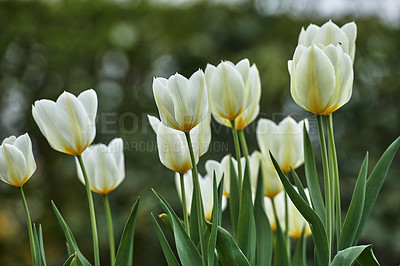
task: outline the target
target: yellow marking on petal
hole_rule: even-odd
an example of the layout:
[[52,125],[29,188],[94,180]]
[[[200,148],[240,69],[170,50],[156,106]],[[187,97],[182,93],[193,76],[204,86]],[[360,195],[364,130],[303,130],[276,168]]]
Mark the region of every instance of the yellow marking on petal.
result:
[[230,198],[230,194],[224,191],[223,190],[223,195],[228,198]]
[[185,173],[192,168],[192,166],[191,162],[185,161],[182,165],[178,165],[174,164],[172,167],[172,170],[181,174],[184,174]]
[[212,212],[206,215],[205,216],[205,220],[210,221],[212,217]]
[[279,191],[275,191],[268,193],[270,192],[267,192],[263,195],[272,199],[277,195],[279,194],[281,190],[277,190]]
[[287,165],[281,166],[281,171],[286,174],[287,173],[291,171],[290,165],[286,164]]
[[109,193],[114,190],[116,185],[115,184],[110,188],[104,188],[101,190],[96,189],[95,187],[91,186],[92,191],[93,191],[99,194],[103,194],[104,195]]
[[77,147],[76,151],[74,148],[70,147],[65,147],[64,149],[64,153],[65,153],[75,156],[81,155],[83,152],[84,151],[86,150],[89,145],[90,144],[86,144],[86,146],[82,147]]
[[277,226],[276,227],[276,223],[275,223],[271,225],[271,230],[275,231]]

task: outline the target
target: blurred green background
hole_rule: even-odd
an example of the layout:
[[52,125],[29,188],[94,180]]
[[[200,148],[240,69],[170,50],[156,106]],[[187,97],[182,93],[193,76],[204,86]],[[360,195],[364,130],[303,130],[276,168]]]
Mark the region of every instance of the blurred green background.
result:
[[[156,149],[155,136],[147,122],[146,114],[158,114],[153,98],[151,85],[153,76],[167,77],[177,72],[187,76],[208,63],[216,64],[223,60],[236,62],[245,57],[258,66],[262,81],[261,116],[278,122],[290,113],[296,120],[313,117],[298,107],[290,97],[287,61],[292,57],[301,27],[312,23],[320,25],[330,18],[317,10],[297,13],[287,7],[280,9],[269,0],[270,5],[263,5],[261,1],[233,1],[229,4],[218,1],[85,1],[71,0],[67,1],[0,1],[0,139],[29,132],[32,139],[38,168],[31,180],[24,186],[33,221],[43,225],[46,254],[49,265],[61,265],[67,257],[64,237],[51,208],[50,201],[54,200],[70,226],[83,252],[91,261],[93,257],[89,215],[84,186],[77,180],[74,158],[52,150],[31,117],[31,106],[35,100],[45,98],[55,100],[65,90],[77,94],[90,87],[97,91],[99,102],[96,143],[109,141],[118,135],[125,140],[126,179],[110,196],[117,242],[131,207],[137,197],[142,197],[136,224],[134,255],[134,265],[166,265],[150,218],[150,212],[158,214],[161,210],[150,188],[155,189],[168,200],[180,214],[180,206],[174,184],[174,174],[160,163]],[[358,26],[354,89],[351,101],[335,113],[334,119],[344,210],[348,207],[356,177],[366,151],[370,151],[370,164],[374,165],[387,146],[400,135],[400,34],[398,17],[386,22],[375,16],[358,15],[345,9],[333,19],[340,26],[354,19]],[[359,243],[373,243],[376,256],[384,266],[400,263],[400,163],[397,155]],[[29,244],[23,209],[17,189],[2,183],[0,187],[0,265],[28,265],[30,260]],[[208,152],[200,161],[200,172],[204,174],[204,162],[208,159],[220,160],[227,152],[234,153],[230,132],[213,121],[213,141]],[[107,231],[101,196],[95,195],[102,263],[108,265]],[[257,148],[254,122],[246,131],[250,152]],[[315,121],[311,119],[311,136],[319,159]],[[315,1],[302,1],[303,5],[311,4]],[[298,172],[304,175],[302,166]]]

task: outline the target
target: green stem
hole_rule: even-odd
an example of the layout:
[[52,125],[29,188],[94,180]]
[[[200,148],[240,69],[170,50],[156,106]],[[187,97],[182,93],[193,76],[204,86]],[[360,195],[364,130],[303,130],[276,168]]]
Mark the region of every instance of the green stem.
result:
[[94,206],[90,185],[81,155],[77,155],[78,160],[83,174],[88,201],[90,214],[91,223],[93,240],[94,256],[95,262],[95,266],[100,266],[99,247],[98,242],[98,238],[96,222]]
[[202,257],[203,265],[207,265],[207,256],[205,242],[203,234],[204,214],[204,212],[202,204],[200,187],[198,178],[198,174],[195,156],[194,155],[193,148],[190,135],[190,132],[185,132],[185,134],[191,158],[192,166],[192,176],[194,188],[194,195],[196,198],[196,208],[198,215],[198,224],[200,241],[200,245],[202,253]]
[[241,153],[239,143],[238,135],[235,124],[235,120],[232,120],[231,123],[232,132],[233,136],[234,143],[236,154],[236,158],[238,166],[238,174],[239,188],[240,193],[242,189],[242,174],[241,157]]
[[327,152],[324,133],[323,126],[322,115],[316,115],[318,127],[319,137],[321,149],[321,153],[323,165],[324,181],[325,194],[326,214],[326,219],[327,235],[328,241],[329,257],[329,261],[331,261],[332,233],[333,220],[332,213],[332,204],[331,185],[329,173],[329,168],[328,161]]
[[[328,143],[330,159],[331,166],[333,170],[333,174],[335,185],[334,183],[335,189],[336,211],[336,221],[337,239],[338,241],[340,237],[341,227],[341,210],[340,189],[339,176],[338,167],[337,156],[334,137],[333,126],[333,118],[332,114],[327,117],[328,133]],[[336,242],[339,243],[339,241]]]
[[108,230],[109,243],[110,255],[110,259],[111,265],[114,265],[115,257],[115,249],[114,234],[112,218],[109,201],[108,198],[108,194],[104,194],[103,196],[105,209],[106,213]]
[[289,219],[288,202],[288,197],[286,191],[284,192],[285,204],[285,238],[287,250],[287,253],[289,257],[289,261],[290,259],[290,247],[289,230]]
[[28,230],[29,234],[30,246],[32,258],[32,263],[35,264],[36,258],[34,242],[33,232],[31,219],[26,199],[24,193],[23,188],[21,185],[20,190],[22,199],[25,212],[26,216]]
[[243,151],[244,155],[246,159],[246,161],[248,161],[248,157],[249,157],[247,144],[244,133],[244,130],[238,130],[239,137],[241,145],[241,147]]
[[181,192],[182,204],[184,220],[185,228],[188,233],[189,231],[189,222],[188,218],[187,205],[185,191],[185,187],[184,174],[180,173],[180,180]]

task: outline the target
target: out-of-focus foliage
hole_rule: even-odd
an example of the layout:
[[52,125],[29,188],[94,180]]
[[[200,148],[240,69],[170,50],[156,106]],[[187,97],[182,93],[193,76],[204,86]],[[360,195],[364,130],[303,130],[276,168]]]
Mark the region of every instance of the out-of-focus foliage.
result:
[[[146,115],[158,112],[153,99],[151,84],[153,76],[167,77],[176,72],[188,76],[208,63],[216,64],[225,59],[236,62],[245,57],[257,64],[262,80],[261,116],[278,121],[289,114],[298,121],[310,115],[299,108],[290,97],[287,61],[293,54],[301,27],[310,23],[321,24],[326,21],[286,16],[260,16],[249,3],[233,8],[202,3],[186,8],[158,6],[145,3],[94,1],[60,1],[46,4],[32,1],[0,1],[0,139],[29,131],[39,169],[24,187],[34,223],[42,223],[48,265],[60,265],[67,256],[62,232],[51,209],[50,200],[54,200],[73,231],[82,250],[88,258],[92,258],[90,223],[84,188],[77,178],[73,157],[53,151],[40,133],[31,116],[31,106],[36,99],[48,98],[55,100],[64,89],[76,94],[88,88],[95,88],[99,98],[96,143],[109,141],[118,135],[125,141],[126,179],[110,196],[117,242],[133,203],[139,195],[141,203],[136,222],[134,265],[161,265],[165,263],[151,220],[150,211],[157,213],[161,210],[150,188],[154,188],[168,200],[180,214],[180,206],[174,186],[173,173],[160,164],[156,149],[155,136],[147,122]],[[370,150],[370,161],[373,166],[384,150],[400,133],[400,59],[400,30],[382,25],[377,18],[357,19],[358,30],[353,97],[350,102],[334,115],[340,174],[342,185],[343,208],[347,208],[360,165],[366,151]],[[360,242],[374,244],[374,251],[383,266],[400,262],[400,214],[400,181],[400,163],[397,155]],[[30,259],[28,235],[26,230],[23,210],[17,190],[3,184],[0,188],[0,260],[2,265],[25,265]],[[213,138],[209,151],[200,161],[200,173],[204,173],[204,162],[208,159],[220,160],[225,153],[234,151],[229,130],[213,122]],[[108,262],[108,251],[105,215],[100,196],[95,195],[102,262]],[[257,148],[254,122],[246,131],[250,152]],[[316,122],[311,120],[311,138],[316,139]],[[334,21],[339,25],[352,20],[352,17]]]

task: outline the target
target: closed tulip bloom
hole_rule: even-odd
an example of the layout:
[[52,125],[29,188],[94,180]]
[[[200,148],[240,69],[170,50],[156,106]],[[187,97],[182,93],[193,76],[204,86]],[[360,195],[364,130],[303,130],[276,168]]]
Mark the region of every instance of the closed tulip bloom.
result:
[[[185,134],[181,131],[173,129],[164,125],[158,118],[149,115],[148,117],[150,125],[151,125],[157,136],[157,144],[160,161],[168,168],[178,173],[184,173],[191,169],[192,165],[188,146],[186,141]],[[203,121],[192,130],[190,132],[193,144],[193,148],[195,156],[197,162],[200,156],[204,154],[208,149],[211,139],[211,130],[208,116]]]
[[61,152],[73,155],[79,155],[91,144],[94,139],[96,134],[95,121],[97,110],[97,96],[94,90],[90,89],[83,92],[77,97],[69,92],[62,93],[55,102],[45,99],[36,101],[32,108],[32,115],[40,130],[47,140],[52,148]]
[[275,198],[283,189],[283,184],[282,184],[278,174],[269,156],[270,155],[267,155],[261,154],[259,158],[260,158],[261,171],[262,171],[264,187],[264,196],[271,198]]
[[349,55],[343,52],[341,45],[335,46],[331,44],[323,48],[313,45],[306,47],[302,45],[297,46],[292,60],[288,60],[288,67],[291,79],[291,83],[290,88],[292,97],[297,104],[303,108],[317,115],[330,115],[350,100],[352,94],[353,78],[353,72],[352,61]]
[[307,47],[313,44],[327,46],[330,44],[337,45],[341,45],[342,49],[346,53],[351,57],[352,61],[354,61],[355,51],[355,44],[357,32],[357,27],[355,23],[351,22],[346,24],[340,28],[330,20],[320,27],[311,23],[305,30],[303,27],[299,36],[298,44],[301,44]]
[[[207,172],[207,174],[203,178],[199,173],[199,182],[202,199],[204,214],[206,220],[211,220],[212,216],[214,195],[213,197],[213,180],[212,173]],[[190,215],[192,198],[193,192],[193,182],[191,170],[184,174],[185,194],[186,195],[187,209],[188,214]],[[175,182],[178,194],[181,201],[182,201],[181,190],[180,177],[178,173],[176,173]],[[226,197],[222,197],[222,211],[226,209],[227,203]],[[217,177],[217,187],[221,179]]]
[[[246,58],[237,64],[241,69],[245,69],[240,73],[244,73],[242,76],[245,86],[245,90],[250,93],[245,94],[243,105],[248,107],[244,109],[244,110],[240,115],[236,117],[235,121],[235,125],[237,130],[241,130],[248,126],[258,115],[260,110],[259,104],[261,96],[261,84],[259,72],[255,64],[253,64],[248,70],[249,62]],[[210,105],[213,112],[213,116],[215,120],[219,123],[228,127],[231,127],[231,123],[229,119],[223,118],[225,117],[219,115],[218,111],[214,106],[213,108],[212,99],[209,99]],[[206,73],[207,87],[212,89],[213,85],[209,83],[211,82],[211,78],[209,78],[213,72],[214,67],[212,65],[208,65],[206,69]]]
[[237,121],[242,129],[258,115],[257,105],[261,92],[260,87],[258,70],[255,65],[250,67],[249,59],[243,59],[235,65],[231,62],[227,61],[223,61],[216,67],[212,65],[208,64],[205,71],[210,107],[214,117],[218,117],[221,119],[217,119],[220,123],[228,125],[224,119],[230,121],[235,120],[244,112],[248,109],[241,119]]
[[0,147],[0,177],[2,181],[13,186],[18,187],[22,187],[26,183],[36,170],[36,164],[33,156],[31,140],[27,132],[17,138],[14,136],[4,139]]
[[283,172],[289,172],[291,168],[295,169],[304,162],[303,135],[304,122],[306,124],[306,128],[308,128],[308,120],[303,120],[298,123],[292,118],[289,115],[278,124],[276,124],[272,121],[268,119],[260,119],[257,124],[256,133],[258,144],[262,153],[265,157],[269,158],[269,152],[271,152],[274,157],[278,162]]
[[154,96],[159,112],[162,123],[171,128],[185,132],[189,132],[193,128],[199,124],[207,115],[208,111],[208,99],[205,81],[204,74],[200,69],[188,79],[178,73],[171,76],[168,80],[164,78],[154,78],[153,83],[153,90]]
[[[284,191],[281,191],[274,197],[274,201],[277,213],[278,221],[283,231],[284,231],[286,227],[285,222],[285,201],[284,197],[285,195]],[[277,225],[273,208],[271,200],[269,197],[264,197],[264,209],[267,216],[272,230],[276,230]]]
[[[289,197],[288,198],[288,202],[289,228],[289,235],[293,238],[299,239],[301,236],[303,229],[304,227],[305,229],[305,236],[307,236],[311,235],[311,230],[309,224],[297,209]],[[311,202],[309,192],[307,188],[305,188],[304,191],[307,197],[309,204],[311,204]],[[296,186],[295,189],[297,190]]]
[[[221,162],[220,162],[213,160],[208,160],[205,164],[205,166],[207,173],[213,174],[214,172],[218,179],[221,179],[223,175],[224,177],[223,192],[224,196],[225,196],[229,198],[230,196],[230,181],[234,173],[231,173],[230,161],[232,158],[232,162],[237,176],[238,170],[238,166],[237,162],[234,158],[229,155],[227,155],[222,158]],[[245,157],[241,157],[241,162],[243,166],[242,171],[242,176],[244,173]]]
[[[100,194],[107,194],[114,190],[125,178],[125,172],[123,148],[123,140],[120,138],[115,138],[110,142],[108,146],[101,144],[92,145],[82,153],[82,157],[87,173],[90,186],[93,191]],[[85,183],[81,168],[77,159],[76,160],[76,164],[78,177],[83,184]]]

